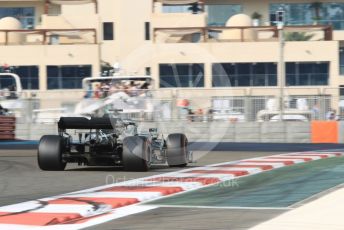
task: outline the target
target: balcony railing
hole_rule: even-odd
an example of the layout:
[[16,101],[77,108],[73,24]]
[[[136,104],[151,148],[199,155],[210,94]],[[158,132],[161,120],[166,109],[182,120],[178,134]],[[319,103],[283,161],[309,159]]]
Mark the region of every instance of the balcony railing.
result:
[[[210,42],[234,42],[257,41],[276,41],[278,38],[278,28],[275,26],[242,26],[234,27],[200,27],[166,28],[154,28],[154,41],[162,43],[187,43]],[[305,41],[312,40],[317,41],[321,40],[325,41],[329,41],[333,39],[333,30],[331,26],[325,25],[308,25],[306,26],[285,26],[284,29],[285,34],[295,35],[293,40],[293,36],[289,36],[289,41]]]
[[48,14],[49,12],[49,7],[51,4],[60,5],[64,5],[66,4],[71,5],[75,4],[76,5],[83,4],[94,3],[95,7],[95,11],[97,14],[99,9],[98,0],[76,0],[72,1],[66,0],[42,0],[45,2],[44,13],[44,14]]
[[97,44],[97,33],[96,29],[92,28],[88,28],[86,29],[44,29],[22,30],[0,30],[0,45],[54,45],[80,44]]

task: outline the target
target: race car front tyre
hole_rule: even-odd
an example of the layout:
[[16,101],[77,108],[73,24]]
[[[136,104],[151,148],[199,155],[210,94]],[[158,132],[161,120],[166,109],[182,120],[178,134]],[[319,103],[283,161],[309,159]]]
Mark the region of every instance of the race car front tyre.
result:
[[41,170],[50,171],[62,171],[66,168],[66,164],[62,159],[62,140],[60,136],[56,135],[46,135],[41,138],[41,139],[39,143],[38,150],[38,164]]
[[150,166],[150,146],[146,137],[136,136],[129,136],[131,137],[126,137],[123,141],[123,152],[122,157],[124,170],[127,171],[137,171],[141,172],[144,171],[148,171]]
[[184,167],[186,166],[188,162],[187,157],[187,139],[185,135],[183,134],[175,133],[169,135],[166,140],[167,149],[166,152],[167,158],[167,162],[170,167]]

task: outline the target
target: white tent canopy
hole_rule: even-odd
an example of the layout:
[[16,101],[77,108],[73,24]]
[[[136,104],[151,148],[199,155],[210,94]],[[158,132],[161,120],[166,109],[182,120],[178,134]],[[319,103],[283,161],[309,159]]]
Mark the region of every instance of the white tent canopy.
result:
[[197,0],[157,0],[157,2],[160,2],[167,5],[185,5],[189,4],[196,3],[199,1]]

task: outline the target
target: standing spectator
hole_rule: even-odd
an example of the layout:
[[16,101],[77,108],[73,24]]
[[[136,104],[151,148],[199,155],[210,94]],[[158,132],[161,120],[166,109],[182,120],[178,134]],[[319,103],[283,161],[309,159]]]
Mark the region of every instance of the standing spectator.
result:
[[94,94],[94,98],[99,99],[100,99],[102,95],[101,91],[101,87],[98,83],[95,88]]
[[329,120],[337,120],[336,110],[332,109],[331,109],[327,112],[326,117],[326,119]]
[[6,73],[10,72],[10,67],[6,62],[2,67],[2,72],[8,72]]
[[129,96],[133,97],[138,96],[138,92],[139,90],[137,86],[136,86],[134,81],[131,81],[130,84],[128,92]]
[[320,112],[319,106],[320,105],[316,104],[312,107],[313,117],[314,120],[319,120],[319,116]]
[[8,109],[4,108],[0,105],[0,115],[7,115],[8,111]]
[[213,110],[211,107],[208,111],[208,121],[211,121],[209,122],[213,121]]
[[105,98],[108,97],[110,88],[109,84],[108,84],[104,82],[101,84],[101,94],[102,92],[101,98]]
[[191,111],[193,110],[189,108],[188,111],[188,120],[192,122],[194,122],[194,115],[195,115],[193,111]]
[[203,117],[203,110],[201,108],[197,109],[197,111],[195,113],[196,117],[195,115],[195,120],[198,121],[202,121]]
[[86,99],[92,98],[93,90],[92,89],[92,85],[90,84],[88,84],[88,88],[84,96],[85,100]]
[[9,91],[10,95],[9,95],[8,99],[17,99],[16,91],[17,89],[15,84],[14,84],[10,86],[9,87]]

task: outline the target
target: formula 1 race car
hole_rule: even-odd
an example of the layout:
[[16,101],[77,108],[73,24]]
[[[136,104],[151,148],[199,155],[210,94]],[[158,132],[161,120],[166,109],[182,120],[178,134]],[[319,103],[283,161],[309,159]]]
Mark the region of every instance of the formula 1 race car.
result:
[[[108,117],[94,118],[89,119],[82,117],[61,117],[58,123],[58,135],[46,135],[41,138],[38,148],[38,165],[42,170],[53,171],[61,171],[65,169],[67,163],[78,163],[78,165],[97,166],[121,166],[127,171],[146,171],[154,164],[166,164],[171,167],[185,167],[188,163],[192,161],[192,153],[187,150],[188,141],[185,135],[179,133],[169,134],[166,139],[157,133],[157,129],[150,129],[146,134],[139,134],[136,123],[130,120],[126,120],[119,118],[112,118]],[[75,132],[66,132],[71,129]]]

